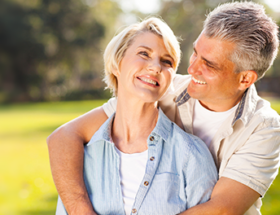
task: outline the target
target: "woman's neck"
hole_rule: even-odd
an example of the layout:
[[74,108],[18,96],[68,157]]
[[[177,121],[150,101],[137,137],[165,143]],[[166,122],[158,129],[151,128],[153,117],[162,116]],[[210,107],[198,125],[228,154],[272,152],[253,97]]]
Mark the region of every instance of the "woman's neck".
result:
[[112,138],[114,143],[119,150],[125,153],[137,153],[142,152],[148,149],[147,140],[148,137],[156,125],[158,116],[157,102],[153,103],[145,103],[140,100],[133,100],[125,98],[123,99],[119,97],[118,100],[117,107],[112,129]]

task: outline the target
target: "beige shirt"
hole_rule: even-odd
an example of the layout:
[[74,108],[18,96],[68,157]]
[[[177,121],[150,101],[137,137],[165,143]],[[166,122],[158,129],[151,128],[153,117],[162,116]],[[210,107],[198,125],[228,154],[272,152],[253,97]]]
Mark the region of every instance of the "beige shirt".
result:
[[[254,190],[263,196],[277,175],[280,162],[280,116],[270,107],[270,103],[258,96],[254,85],[247,90],[240,102],[236,112],[226,119],[214,137],[209,146],[209,149],[214,159],[219,172],[219,177],[226,177],[240,182]],[[184,129],[187,133],[193,133],[193,113],[195,100],[188,95],[186,89],[191,79],[189,75],[176,75],[166,94],[160,100],[159,105],[166,115]],[[116,99],[111,99],[102,107],[108,116],[115,112],[116,106]],[[249,210],[244,215],[255,215],[260,214],[261,200],[260,197]]]

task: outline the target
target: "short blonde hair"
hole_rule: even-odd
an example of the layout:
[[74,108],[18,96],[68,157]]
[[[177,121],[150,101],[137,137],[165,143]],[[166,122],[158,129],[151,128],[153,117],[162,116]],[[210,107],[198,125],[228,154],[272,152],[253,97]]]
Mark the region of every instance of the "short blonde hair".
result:
[[113,70],[119,69],[119,65],[125,53],[128,48],[132,43],[134,38],[138,35],[145,32],[151,32],[155,34],[160,36],[163,40],[166,49],[174,61],[174,69],[176,73],[176,71],[180,62],[181,54],[179,42],[173,32],[170,28],[164,21],[160,19],[155,17],[150,18],[146,19],[141,22],[133,24],[127,27],[123,30],[110,41],[105,50],[104,55],[104,59],[105,75],[104,80],[107,85],[106,89],[107,88],[111,90],[116,97],[118,84],[116,76],[113,74]]

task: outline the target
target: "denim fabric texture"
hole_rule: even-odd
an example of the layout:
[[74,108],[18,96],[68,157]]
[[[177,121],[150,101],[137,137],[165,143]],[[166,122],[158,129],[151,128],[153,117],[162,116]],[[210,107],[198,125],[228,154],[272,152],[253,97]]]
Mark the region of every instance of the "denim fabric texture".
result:
[[[167,118],[160,109],[157,125],[147,139],[148,147],[148,159],[146,167],[146,172],[136,195],[134,205],[131,214],[152,215],[173,215],[182,212],[191,207],[209,200],[213,188],[218,178],[217,171],[212,157],[206,145],[198,138],[185,132]],[[114,115],[114,113],[102,126],[96,133],[85,147],[84,152],[84,180],[94,209],[97,214],[125,214],[124,210],[119,171],[120,159],[118,154],[115,149],[114,144],[110,140],[111,127]],[[61,215],[67,214],[60,199],[58,200],[57,214]]]

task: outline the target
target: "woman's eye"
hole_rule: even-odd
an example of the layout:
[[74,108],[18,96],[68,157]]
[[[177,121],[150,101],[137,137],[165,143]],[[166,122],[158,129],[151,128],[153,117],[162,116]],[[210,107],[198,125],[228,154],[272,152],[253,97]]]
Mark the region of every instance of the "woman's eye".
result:
[[146,51],[142,51],[140,52],[139,53],[139,54],[144,56],[149,57],[149,55]]
[[172,67],[173,65],[171,61],[169,60],[164,60],[162,61]]

